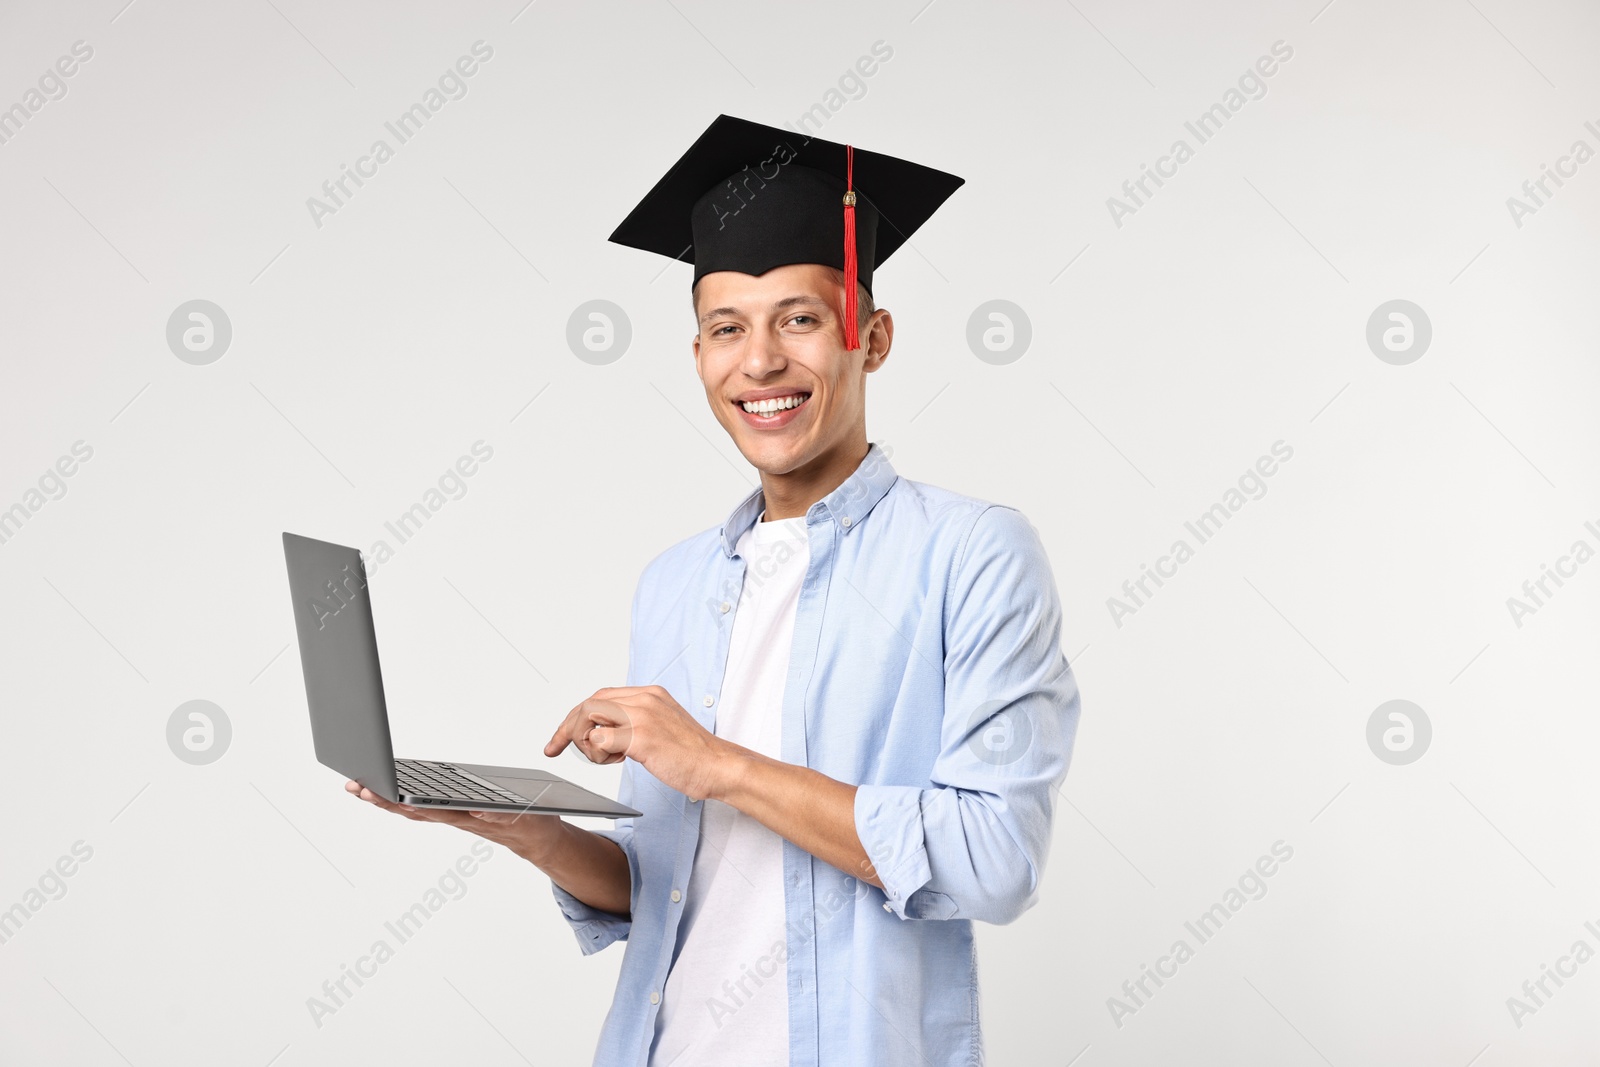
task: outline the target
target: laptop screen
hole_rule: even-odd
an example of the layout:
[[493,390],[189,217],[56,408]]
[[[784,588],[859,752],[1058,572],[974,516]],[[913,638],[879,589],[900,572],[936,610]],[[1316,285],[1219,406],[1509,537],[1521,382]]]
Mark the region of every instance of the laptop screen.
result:
[[370,589],[359,550],[284,532],[283,539],[291,595],[317,759],[392,802],[399,798],[371,604]]

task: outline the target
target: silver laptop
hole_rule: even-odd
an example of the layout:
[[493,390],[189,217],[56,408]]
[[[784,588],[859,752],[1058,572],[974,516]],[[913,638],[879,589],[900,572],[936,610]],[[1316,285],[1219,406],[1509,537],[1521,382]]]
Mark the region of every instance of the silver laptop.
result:
[[392,802],[449,809],[510,811],[619,818],[637,816],[641,813],[542,770],[477,764],[394,758],[381,676],[369,586],[359,550],[284,532],[283,540],[317,760]]

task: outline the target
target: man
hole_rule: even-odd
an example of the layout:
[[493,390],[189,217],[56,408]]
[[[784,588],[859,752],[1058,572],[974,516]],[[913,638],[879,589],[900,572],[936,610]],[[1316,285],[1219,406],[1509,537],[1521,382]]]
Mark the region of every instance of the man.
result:
[[627,686],[601,689],[570,712],[544,750],[553,757],[572,744],[597,763],[624,762],[619,799],[645,814],[593,832],[553,817],[402,809],[349,782],[360,798],[417,819],[454,824],[507,846],[545,872],[585,954],[627,940],[619,983],[594,1059],[600,1065],[966,1065],[982,1062],[972,921],[1010,923],[1036,901],[1051,835],[1054,794],[1067,771],[1080,706],[1076,685],[1060,646],[1060,609],[1048,561],[1035,530],[1018,511],[900,478],[865,432],[865,379],[888,359],[895,323],[871,302],[872,273],[962,182],[926,167],[721,116],[613,235],[612,240],[694,262],[695,367],[715,415],[762,482],[722,523],[665,551],[647,566],[634,595]]

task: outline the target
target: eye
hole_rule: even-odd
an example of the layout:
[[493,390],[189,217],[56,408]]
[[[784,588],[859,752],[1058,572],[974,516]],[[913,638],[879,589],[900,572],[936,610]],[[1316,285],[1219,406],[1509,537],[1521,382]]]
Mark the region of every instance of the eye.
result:
[[739,327],[729,324],[717,328],[712,331],[712,336],[719,336],[724,334],[724,331],[736,330]]
[[807,314],[800,314],[793,317],[789,321],[792,323],[805,324],[814,323],[816,320],[814,316]]

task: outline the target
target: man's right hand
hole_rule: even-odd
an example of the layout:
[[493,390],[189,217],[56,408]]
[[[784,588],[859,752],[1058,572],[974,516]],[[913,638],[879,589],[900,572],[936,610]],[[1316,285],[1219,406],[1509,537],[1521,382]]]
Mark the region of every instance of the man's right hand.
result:
[[414,821],[424,821],[452,825],[502,845],[540,867],[560,836],[562,821],[558,815],[496,811],[472,811],[449,809],[421,808],[390,802],[354,780],[345,782],[346,791],[375,806]]
[[631,908],[631,872],[628,857],[618,843],[549,814],[421,808],[389,802],[352,779],[345,784],[346,791],[369,804],[412,820],[449,824],[502,845],[545,872],[554,883],[588,906],[627,918]]

